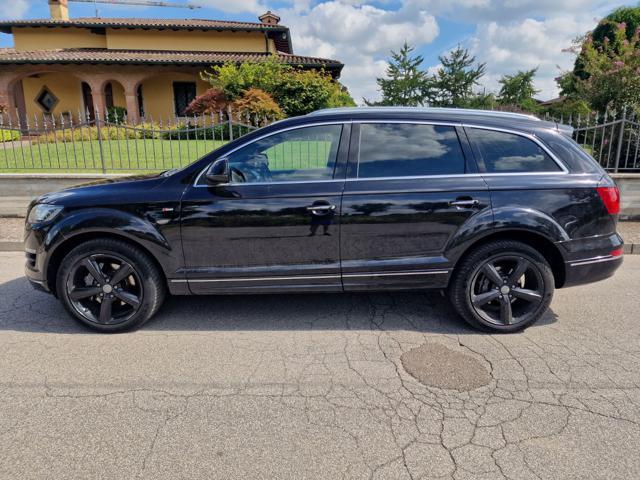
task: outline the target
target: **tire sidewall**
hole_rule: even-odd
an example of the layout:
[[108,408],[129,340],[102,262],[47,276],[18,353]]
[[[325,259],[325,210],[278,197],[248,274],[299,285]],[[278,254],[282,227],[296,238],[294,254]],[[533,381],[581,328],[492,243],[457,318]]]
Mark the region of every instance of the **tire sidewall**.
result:
[[[118,332],[130,330],[140,326],[154,313],[155,307],[153,300],[157,295],[157,285],[149,280],[153,275],[147,263],[138,260],[143,253],[134,247],[118,241],[100,240],[95,240],[80,245],[71,250],[62,261],[56,279],[56,287],[58,295],[66,310],[78,321],[89,328],[102,332]],[[142,292],[141,306],[133,316],[125,321],[114,325],[105,325],[92,322],[78,313],[73,306],[67,292],[67,280],[77,262],[90,255],[99,255],[102,254],[120,257],[132,266],[140,279]]]

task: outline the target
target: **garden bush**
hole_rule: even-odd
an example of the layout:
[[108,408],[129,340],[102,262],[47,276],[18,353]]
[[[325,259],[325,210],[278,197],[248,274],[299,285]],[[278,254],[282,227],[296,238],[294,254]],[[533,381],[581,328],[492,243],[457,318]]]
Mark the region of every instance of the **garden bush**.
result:
[[21,139],[21,134],[19,131],[15,130],[4,130],[0,129],[0,142],[5,142],[16,141]]

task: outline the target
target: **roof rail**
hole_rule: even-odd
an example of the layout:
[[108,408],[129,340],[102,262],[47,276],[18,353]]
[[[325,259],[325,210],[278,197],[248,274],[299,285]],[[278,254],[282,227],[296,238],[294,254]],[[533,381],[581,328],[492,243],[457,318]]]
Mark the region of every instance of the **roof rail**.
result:
[[528,114],[490,110],[483,110],[460,108],[422,107],[412,107],[377,106],[373,107],[343,107],[323,109],[309,113],[310,116],[315,116],[344,113],[370,112],[375,113],[404,113],[408,112],[425,113],[458,114],[495,117],[502,118],[517,118],[525,120],[537,121],[541,121],[538,117]]

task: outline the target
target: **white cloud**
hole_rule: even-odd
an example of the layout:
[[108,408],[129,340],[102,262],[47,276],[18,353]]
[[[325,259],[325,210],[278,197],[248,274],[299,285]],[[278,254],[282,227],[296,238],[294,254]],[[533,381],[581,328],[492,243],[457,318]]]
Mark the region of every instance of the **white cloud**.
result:
[[24,17],[28,10],[29,6],[28,0],[14,0],[10,2],[7,0],[5,0],[0,3],[0,18],[5,19],[20,19]]
[[502,23],[494,21],[479,24],[476,33],[471,41],[471,49],[479,61],[487,62],[487,74],[482,83],[489,91],[498,91],[498,79],[504,74],[512,74],[520,70],[538,68],[536,79],[536,88],[540,90],[539,97],[545,99],[554,97],[559,93],[554,79],[563,71],[572,68],[573,57],[564,51],[576,36],[584,33],[595,25],[593,16],[588,14],[578,15],[569,14],[555,16],[542,20],[527,18],[522,20]]
[[363,97],[374,99],[378,97],[377,87],[375,81],[376,77],[382,76],[387,65],[385,59],[391,49],[398,50],[406,39],[409,44],[420,45],[430,43],[439,33],[437,22],[433,16],[422,10],[412,11],[410,16],[404,8],[394,11],[384,9],[369,5],[358,5],[362,2],[329,1],[308,7],[303,13],[295,8],[280,12],[284,23],[291,28],[293,45],[296,53],[338,59],[345,64],[342,74],[341,80],[348,88],[356,101],[360,102]]

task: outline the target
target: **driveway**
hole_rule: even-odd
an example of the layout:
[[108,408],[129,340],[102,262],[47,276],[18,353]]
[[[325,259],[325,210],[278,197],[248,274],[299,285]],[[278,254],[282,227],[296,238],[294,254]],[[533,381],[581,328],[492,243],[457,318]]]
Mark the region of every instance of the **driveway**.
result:
[[52,297],[32,290],[22,275],[23,254],[0,252],[0,478],[167,479],[249,478],[308,479],[354,478],[559,479],[640,479],[640,256],[628,256],[617,277],[598,284],[557,292],[551,313],[523,334],[497,336],[477,333],[464,326],[438,294],[376,294],[171,298],[153,321],[136,333],[98,336],[75,325]]

